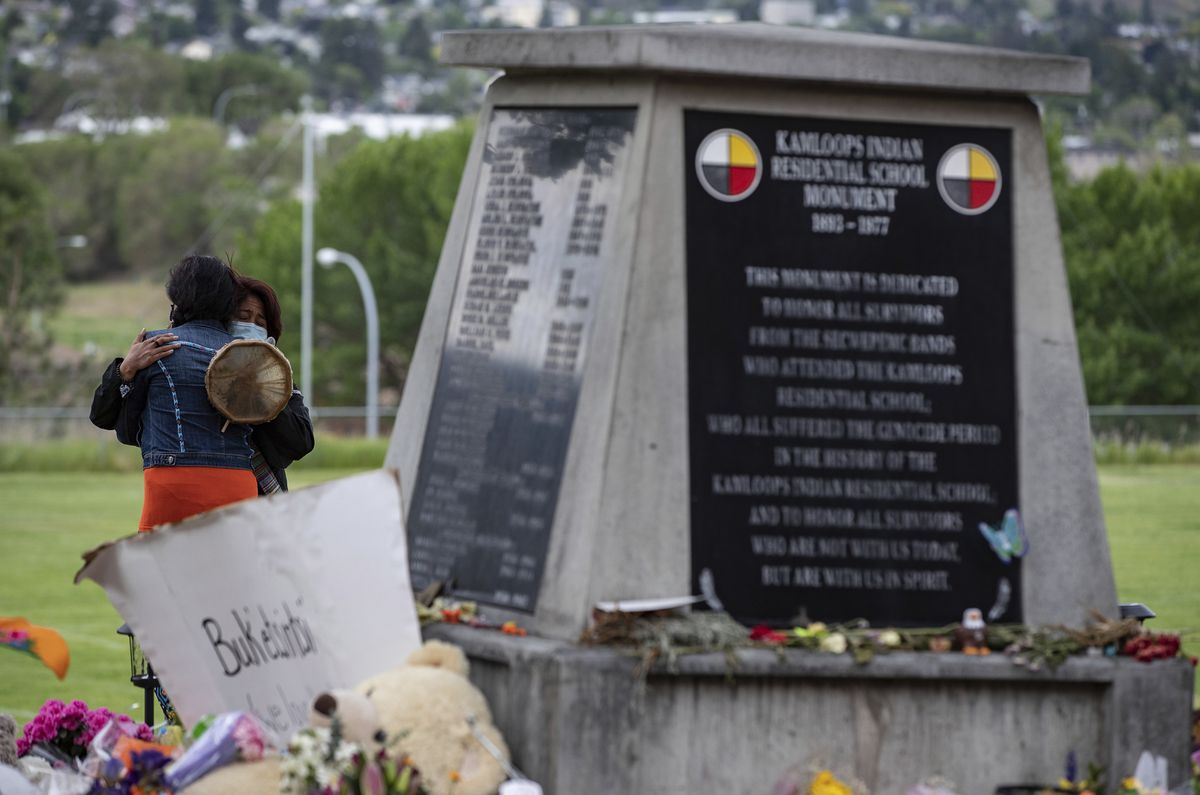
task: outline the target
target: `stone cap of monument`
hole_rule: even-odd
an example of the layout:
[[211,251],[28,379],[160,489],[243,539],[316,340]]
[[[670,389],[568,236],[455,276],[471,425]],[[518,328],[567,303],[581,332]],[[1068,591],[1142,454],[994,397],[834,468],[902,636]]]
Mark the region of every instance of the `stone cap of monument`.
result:
[[521,30],[471,30],[444,33],[440,60],[446,65],[500,68],[508,72],[638,72],[735,77],[978,93],[1023,94],[1087,94],[1090,86],[1090,64],[1087,59],[886,36],[776,26],[759,23],[726,24],[661,24]]

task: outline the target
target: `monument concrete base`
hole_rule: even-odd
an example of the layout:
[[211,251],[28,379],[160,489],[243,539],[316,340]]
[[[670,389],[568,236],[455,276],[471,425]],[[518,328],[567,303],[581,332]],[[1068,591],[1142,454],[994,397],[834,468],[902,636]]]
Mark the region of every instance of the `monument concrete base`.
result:
[[1127,659],[1073,657],[1056,670],[1028,671],[1001,655],[979,658],[958,654],[892,653],[858,666],[847,656],[798,651],[744,650],[729,658],[722,654],[682,655],[670,671],[661,663],[643,680],[634,675],[638,660],[621,652],[532,637],[518,638],[462,627],[439,625],[425,629],[426,637],[456,643],[471,657],[471,679],[483,692],[520,768],[553,795],[705,793],[767,793],[790,770],[819,766],[857,777],[875,794],[900,794],[929,776],[940,775],[954,782],[958,792],[985,795],[1001,784],[1058,781],[1068,752],[1075,751],[1082,772],[1090,762],[1107,768],[1110,781],[1131,774],[1143,750],[1167,758],[1173,787],[1186,777],[1194,671],[1183,658],[1146,664]]

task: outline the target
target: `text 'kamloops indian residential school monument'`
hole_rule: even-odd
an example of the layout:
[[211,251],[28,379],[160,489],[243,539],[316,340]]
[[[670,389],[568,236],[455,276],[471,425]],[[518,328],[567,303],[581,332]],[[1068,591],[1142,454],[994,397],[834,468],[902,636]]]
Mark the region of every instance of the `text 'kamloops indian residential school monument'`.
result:
[[1093,610],[1115,617],[1118,608],[1092,456],[1086,407],[1040,119],[1030,95],[1087,92],[1087,61],[944,44],[753,25],[447,33],[442,48],[445,63],[505,70],[488,90],[412,364],[387,463],[401,472],[414,586],[453,580],[455,595],[519,620],[532,637],[437,629],[465,649],[518,763],[551,793],[767,792],[786,769],[813,763],[852,771],[876,793],[900,793],[930,774],[944,774],[966,793],[989,793],[1001,782],[1058,779],[1066,754],[1129,772],[1144,749],[1166,757],[1176,778],[1185,775],[1192,679],[1189,665],[1140,666],[1127,659],[1073,658],[1055,671],[1030,672],[997,655],[895,653],[858,667],[847,655],[742,652],[731,675],[724,655],[685,657],[637,682],[628,656],[574,644],[597,601],[702,594],[745,624],[868,619],[873,626],[945,626],[978,607],[990,622],[1081,625]]

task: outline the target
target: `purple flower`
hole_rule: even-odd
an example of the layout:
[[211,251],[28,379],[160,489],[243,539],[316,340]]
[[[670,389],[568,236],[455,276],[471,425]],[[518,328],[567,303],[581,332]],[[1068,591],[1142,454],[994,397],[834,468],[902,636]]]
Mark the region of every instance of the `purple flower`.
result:
[[18,756],[24,756],[28,751],[30,747],[30,743],[23,737],[17,739],[17,752]]
[[53,699],[45,701],[37,716],[56,717],[62,713],[65,709],[66,705],[60,700]]

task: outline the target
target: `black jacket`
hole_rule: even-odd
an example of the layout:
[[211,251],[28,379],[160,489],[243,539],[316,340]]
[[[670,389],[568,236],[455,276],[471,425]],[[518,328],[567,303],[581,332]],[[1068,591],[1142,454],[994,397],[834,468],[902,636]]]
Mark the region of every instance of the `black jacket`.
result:
[[[280,415],[270,422],[252,427],[251,442],[263,455],[283,488],[287,489],[285,470],[293,461],[298,460],[311,451],[315,444],[312,422],[301,392],[293,390],[292,396]],[[90,411],[90,421],[103,430],[117,430],[118,440],[136,447],[140,422],[140,412],[123,411],[128,401],[137,404],[144,403],[144,396],[139,402],[137,390],[145,390],[145,379],[135,379],[124,397],[120,393],[122,381],[119,369],[122,359],[117,357],[105,371],[94,395]]]

